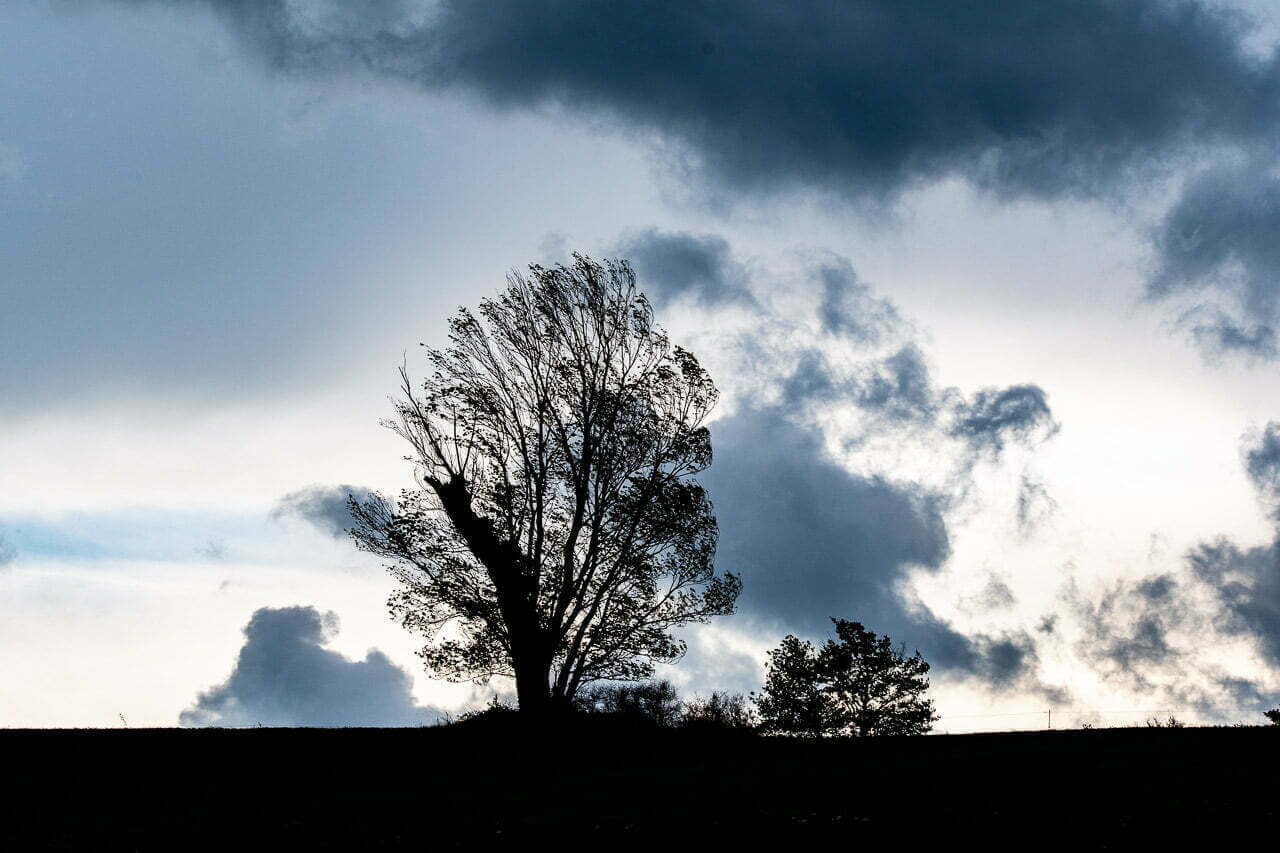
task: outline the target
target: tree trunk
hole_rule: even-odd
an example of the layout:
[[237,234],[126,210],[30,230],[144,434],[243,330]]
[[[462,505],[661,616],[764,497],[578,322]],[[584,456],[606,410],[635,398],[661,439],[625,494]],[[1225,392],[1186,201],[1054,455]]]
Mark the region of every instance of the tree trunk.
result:
[[542,660],[543,655],[529,655],[523,659],[515,661],[516,687],[520,713],[532,716],[548,715],[551,709],[551,692],[549,684],[550,660]]
[[553,655],[538,624],[536,582],[528,570],[526,558],[514,543],[502,540],[495,532],[493,522],[476,514],[472,507],[472,497],[465,479],[454,473],[447,481],[428,479],[450,521],[464,539],[472,554],[485,566],[496,592],[502,618],[509,631],[513,668],[515,672],[517,696],[520,712],[535,716],[548,713],[551,707],[550,672]]

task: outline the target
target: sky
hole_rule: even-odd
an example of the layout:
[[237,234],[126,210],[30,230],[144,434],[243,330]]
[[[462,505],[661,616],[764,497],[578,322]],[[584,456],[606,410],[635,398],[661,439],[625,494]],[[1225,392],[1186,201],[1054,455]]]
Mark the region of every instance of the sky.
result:
[[0,5],[0,710],[0,726],[419,724],[483,705],[502,685],[444,684],[423,673],[412,638],[385,611],[394,580],[345,538],[344,495],[412,484],[398,439],[383,428],[401,364],[424,371],[418,343],[442,344],[448,314],[499,292],[508,270],[567,261],[573,252],[630,260],[664,327],[707,366],[723,395],[711,427],[716,462],[703,476],[721,525],[716,567],[743,575],[738,613],[687,631],[688,656],[664,672],[685,695],[759,690],[766,652],[789,633],[821,641],[835,618],[856,619],[930,660],[941,731],[1039,727],[1052,709],[1055,725],[1111,725],[1170,714],[1197,722],[1257,722],[1280,698],[1280,149],[1280,17],[1267,2],[852,0],[848,2],[431,2],[427,0],[41,0]]

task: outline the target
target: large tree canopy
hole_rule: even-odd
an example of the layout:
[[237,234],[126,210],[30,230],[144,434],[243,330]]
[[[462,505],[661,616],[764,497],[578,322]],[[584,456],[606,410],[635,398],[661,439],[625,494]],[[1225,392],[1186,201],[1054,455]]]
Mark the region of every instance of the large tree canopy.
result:
[[625,261],[600,263],[575,254],[573,265],[509,273],[506,292],[480,304],[478,316],[463,308],[450,320],[449,347],[427,350],[432,372],[417,388],[402,367],[402,398],[396,402],[396,418],[383,422],[409,443],[419,489],[403,491],[394,505],[380,497],[352,504],[358,546],[391,559],[390,570],[402,585],[389,602],[401,624],[428,638],[421,654],[430,672],[454,680],[482,680],[495,675],[514,676],[522,710],[570,700],[582,685],[597,680],[647,678],[656,664],[681,657],[685,645],[670,634],[676,626],[731,612],[742,584],[736,575],[713,572],[717,528],[710,501],[694,477],[712,462],[710,438],[704,423],[717,398],[717,388],[692,354],[670,343]]

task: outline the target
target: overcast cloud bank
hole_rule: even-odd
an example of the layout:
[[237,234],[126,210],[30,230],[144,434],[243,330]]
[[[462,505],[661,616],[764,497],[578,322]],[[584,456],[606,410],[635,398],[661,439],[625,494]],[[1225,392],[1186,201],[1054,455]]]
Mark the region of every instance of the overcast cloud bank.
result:
[[[1199,293],[1201,302],[1180,311],[1178,323],[1207,354],[1275,359],[1280,257],[1270,245],[1278,216],[1275,135],[1280,126],[1280,52],[1252,50],[1253,21],[1242,11],[1194,0],[1033,0],[1024,3],[869,0],[772,2],[618,2],[501,0],[484,5],[448,0],[433,5],[395,0],[353,8],[335,1],[304,5],[279,0],[171,0],[163,5],[213,10],[257,59],[274,69],[301,75],[358,75],[476,98],[496,109],[555,110],[655,143],[658,160],[716,199],[810,191],[876,207],[894,203],[905,190],[955,176],[998,197],[1119,199],[1173,175],[1192,175],[1152,236],[1155,265],[1146,290],[1152,300]],[[696,256],[716,248],[685,234],[686,257],[668,246],[670,293],[693,292],[704,300],[744,294],[733,279],[707,278]],[[1242,165],[1204,168],[1228,150]],[[162,0],[117,0],[132,5],[155,5]]]
[[661,133],[692,156],[703,179],[740,191],[806,185],[850,196],[892,194],[920,180],[956,173],[1002,193],[1048,196],[1105,191],[1109,183],[1193,143],[1264,142],[1278,119],[1280,81],[1274,56],[1258,57],[1245,47],[1250,25],[1242,14],[1203,3],[1138,0],[1028,3],[856,0],[849,2],[627,2],[603,4],[579,0],[477,4],[447,0],[431,7],[395,0],[362,6],[358,15],[339,2],[302,6],[282,0],[175,0],[170,5],[205,6],[222,16],[262,60],[279,69],[312,73],[364,72],[433,89],[448,87],[474,92],[497,106],[534,108],[550,104]]

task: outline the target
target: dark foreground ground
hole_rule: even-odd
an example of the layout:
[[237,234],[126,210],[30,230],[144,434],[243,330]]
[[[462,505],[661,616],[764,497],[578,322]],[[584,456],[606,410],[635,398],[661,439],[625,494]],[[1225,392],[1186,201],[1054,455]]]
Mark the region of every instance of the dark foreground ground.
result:
[[979,849],[1145,849],[1151,846],[1274,849],[1280,793],[1280,728],[1142,729],[973,735],[821,742],[594,725],[586,728],[529,729],[506,726],[381,730],[343,729],[0,731],[2,782],[0,850],[371,849],[513,848],[544,838],[560,849],[753,849],[812,844],[904,850],[979,845]]

